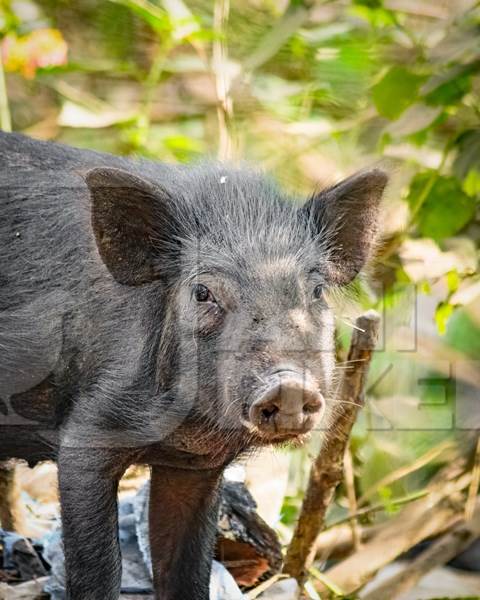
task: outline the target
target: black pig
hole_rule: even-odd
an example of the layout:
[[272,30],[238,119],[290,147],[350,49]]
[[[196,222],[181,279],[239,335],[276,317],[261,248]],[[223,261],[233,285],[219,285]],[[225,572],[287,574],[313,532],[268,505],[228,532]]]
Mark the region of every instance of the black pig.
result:
[[186,167],[134,161],[32,140],[15,134],[0,134],[1,178],[0,213],[0,458],[19,457],[33,462],[52,457],[58,462],[69,600],[118,599],[120,586],[120,563],[117,528],[117,484],[125,469],[134,462],[151,465],[150,533],[156,598],[163,600],[207,600],[214,539],[218,484],[225,466],[249,448],[301,438],[316,425],[328,426],[332,403],[328,400],[332,380],[334,319],[325,299],[325,290],[351,282],[366,261],[375,235],[379,202],[387,179],[380,169],[360,173],[310,198],[303,206],[290,200],[267,178],[249,170],[214,164]]

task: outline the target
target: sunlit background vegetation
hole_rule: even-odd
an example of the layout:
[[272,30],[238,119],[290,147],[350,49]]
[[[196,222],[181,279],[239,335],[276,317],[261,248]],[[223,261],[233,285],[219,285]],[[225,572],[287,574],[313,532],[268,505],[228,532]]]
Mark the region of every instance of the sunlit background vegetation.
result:
[[[439,461],[446,460],[441,444],[480,424],[479,394],[480,324],[480,277],[477,272],[480,235],[480,5],[475,0],[215,0],[1,0],[0,21],[1,48],[0,99],[1,127],[82,147],[167,161],[191,161],[206,156],[249,161],[275,175],[287,189],[301,195],[369,165],[379,164],[390,170],[392,180],[385,203],[383,233],[371,274],[357,286],[357,308],[349,307],[339,321],[339,332],[347,333],[355,310],[374,306],[386,317],[380,349],[373,365],[367,407],[352,439],[357,491],[363,502],[381,502],[387,513],[397,510],[397,502],[418,491]],[[283,526],[291,524],[300,500],[304,454],[293,453],[290,481],[282,514]],[[429,453],[411,473],[385,485],[376,485],[387,474]],[[340,519],[349,508],[341,493],[329,519]],[[339,334],[339,356],[346,347]]]

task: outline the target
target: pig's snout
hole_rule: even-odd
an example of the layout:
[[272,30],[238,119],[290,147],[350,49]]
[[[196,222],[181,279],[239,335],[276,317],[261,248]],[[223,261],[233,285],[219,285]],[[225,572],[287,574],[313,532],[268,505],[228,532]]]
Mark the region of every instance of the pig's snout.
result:
[[313,381],[302,373],[291,370],[281,370],[268,377],[266,386],[252,404],[249,410],[249,418],[262,434],[272,438],[293,437],[309,431],[320,421],[325,407],[324,398]]

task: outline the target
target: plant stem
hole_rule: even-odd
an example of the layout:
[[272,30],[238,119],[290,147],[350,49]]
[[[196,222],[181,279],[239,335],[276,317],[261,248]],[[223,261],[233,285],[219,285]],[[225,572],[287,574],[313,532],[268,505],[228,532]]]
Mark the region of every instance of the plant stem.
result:
[[480,486],[480,436],[478,436],[474,460],[474,464],[472,470],[472,481],[469,488],[468,495],[465,507],[465,520],[468,522],[473,518],[475,510],[476,502]]
[[151,124],[151,114],[155,91],[161,78],[163,72],[165,61],[173,45],[170,37],[160,45],[154,59],[144,85],[145,92],[144,97],[143,104],[140,115],[140,124],[145,136],[148,136],[148,132]]
[[424,187],[419,195],[415,204],[412,208],[410,214],[410,226],[412,226],[415,218],[429,195],[440,176],[445,164],[451,149],[450,140],[446,145],[442,154],[441,161],[438,167],[431,175],[428,179]]
[[350,524],[352,535],[353,544],[355,551],[359,550],[361,543],[361,538],[357,521],[355,515],[358,510],[358,507],[355,488],[355,479],[353,459],[349,443],[345,449],[344,462],[344,483],[347,491],[347,495],[349,506]]
[[229,18],[230,8],[230,4],[229,0],[216,0],[214,7],[214,28],[216,35],[213,45],[212,52],[212,69],[215,79],[217,98],[217,115],[219,131],[219,139],[218,158],[222,160],[231,160],[233,153],[232,129],[233,115],[233,106],[231,94],[231,76],[228,70],[228,49],[225,37],[226,35],[226,26]]
[[8,97],[5,76],[3,64],[3,58],[1,44],[0,46],[0,125],[1,129],[8,132],[12,132],[11,116],[9,108]]
[[[386,510],[385,504],[380,503],[366,507],[358,509],[355,513],[351,513],[347,516],[336,521],[325,527],[324,531],[330,530],[360,517],[370,516],[372,514]],[[389,507],[398,507],[415,501],[428,495],[430,491],[426,490],[421,490],[389,501]]]

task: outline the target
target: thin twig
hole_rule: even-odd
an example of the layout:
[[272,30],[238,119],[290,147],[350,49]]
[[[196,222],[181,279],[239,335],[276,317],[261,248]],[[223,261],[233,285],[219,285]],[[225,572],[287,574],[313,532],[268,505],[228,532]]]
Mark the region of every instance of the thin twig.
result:
[[287,578],[287,575],[281,574],[276,574],[271,577],[267,580],[263,582],[253,589],[246,594],[246,598],[249,600],[255,600],[258,596],[266,591],[279,580]]
[[212,70],[215,77],[215,81],[217,97],[217,116],[219,128],[219,144],[218,157],[222,160],[228,160],[232,158],[233,150],[233,145],[231,135],[231,126],[233,118],[233,104],[231,96],[231,76],[228,65],[228,49],[225,38],[226,34],[226,26],[229,16],[230,4],[229,0],[216,0],[214,10],[214,28],[216,36],[213,43],[212,64]]
[[159,41],[159,45],[156,52],[147,77],[144,83],[144,92],[143,105],[140,112],[139,119],[139,123],[143,130],[145,136],[147,136],[150,128],[153,104],[158,85],[161,79],[163,73],[166,60],[168,55],[174,46],[174,43],[171,37],[167,37],[165,40]]
[[270,60],[305,22],[309,18],[310,2],[303,1],[291,1],[282,17],[276,22],[271,29],[262,39],[258,47],[254,49],[244,63],[244,72],[248,74],[257,69]]
[[[322,562],[334,554],[336,557],[348,555],[351,551],[353,543],[350,530],[346,525],[350,520],[351,514],[328,525],[316,540],[317,558]],[[389,499],[389,507],[399,507],[407,504],[416,503],[426,496],[433,492],[434,494],[439,486],[443,489],[464,474],[466,461],[463,455],[456,454],[449,457],[447,464],[432,479],[426,488],[401,497]],[[360,534],[362,543],[370,542],[386,528],[390,530],[390,521],[386,521],[380,524],[360,528]],[[386,507],[383,502],[357,509],[356,518],[365,517],[380,511],[384,511]],[[461,486],[470,484],[472,477],[471,473],[467,482],[459,480]],[[459,487],[455,486],[450,492],[454,494],[458,493]],[[445,531],[440,528],[435,534],[441,534]],[[439,501],[434,500],[433,505]]]
[[480,486],[480,436],[478,436],[472,472],[472,480],[469,489],[465,509],[465,520],[467,521],[472,520],[475,509],[475,505]]
[[[381,528],[372,540],[362,545],[361,552],[354,553],[325,571],[326,576],[348,594],[352,594],[362,587],[383,567],[424,539],[433,537],[455,525],[461,520],[463,515],[459,512],[458,503],[454,501],[458,493],[469,486],[472,478],[471,473],[467,472],[452,481],[438,477],[437,481],[430,489],[429,494],[407,505]],[[317,591],[326,593],[326,589],[318,585]],[[447,467],[443,472],[445,476],[449,476]]]
[[415,219],[427,198],[440,177],[449,155],[452,149],[452,142],[450,139],[444,147],[440,163],[437,169],[430,175],[420,193],[411,207],[409,219],[409,226],[413,228]]
[[0,462],[0,522],[3,529],[12,531],[17,530],[20,524],[20,516],[15,509],[18,505],[19,491],[16,484],[15,471],[15,463],[12,461]]
[[419,580],[427,573],[433,569],[446,563],[468,547],[480,534],[480,500],[476,500],[471,520],[467,522],[463,521],[455,526],[451,531],[445,534],[417,557],[404,569],[386,581],[364,597],[364,600],[394,600],[414,587]]
[[367,489],[358,500],[359,507],[361,506],[381,489],[390,485],[397,481],[426,466],[448,450],[453,450],[455,446],[454,442],[450,440],[447,440],[429,450],[409,465],[405,465],[388,474],[375,483],[375,485]]
[[345,450],[344,461],[344,480],[347,493],[349,508],[349,521],[352,532],[353,545],[355,550],[359,550],[361,542],[358,523],[355,515],[358,511],[358,507],[355,489],[355,481],[353,460],[349,444]]
[[315,541],[324,524],[324,517],[336,489],[342,478],[345,449],[358,411],[363,402],[363,392],[370,360],[375,346],[379,327],[379,315],[372,310],[357,319],[358,328],[353,331],[348,360],[353,361],[351,369],[344,372],[338,398],[345,402],[333,427],[333,434],[327,445],[323,448],[312,464],[308,486],[298,521],[285,561],[284,570],[303,584],[315,557]]
[[[378,503],[366,507],[357,509],[356,511],[343,518],[339,519],[333,523],[328,525],[324,530],[325,531],[332,529],[338,526],[349,522],[353,519],[357,519],[360,517],[366,517],[378,512],[385,511],[387,507],[386,507],[385,503]],[[388,507],[390,508],[399,507],[408,504],[426,496],[429,494],[429,490],[425,489],[403,496],[389,500]]]
[[11,116],[10,114],[6,82],[3,64],[3,57],[1,43],[0,46],[0,126],[3,131],[11,132],[12,130]]

